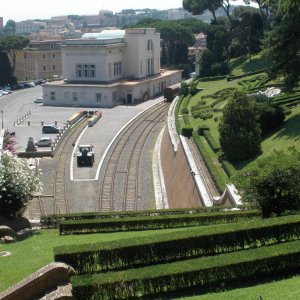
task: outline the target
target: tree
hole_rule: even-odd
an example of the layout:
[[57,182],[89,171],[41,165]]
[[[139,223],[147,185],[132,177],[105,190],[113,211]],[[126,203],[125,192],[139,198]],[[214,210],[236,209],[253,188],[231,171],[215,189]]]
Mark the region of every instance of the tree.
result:
[[180,86],[180,95],[183,95],[185,97],[188,95],[189,91],[189,86],[186,82],[182,82]]
[[15,35],[16,31],[16,25],[15,21],[12,20],[8,20],[6,23],[6,24],[3,29],[3,33],[10,36]]
[[274,62],[273,72],[278,75],[284,75],[286,86],[291,89],[297,84],[300,71],[300,12],[299,5],[294,3],[296,1],[284,0],[277,2],[270,2],[271,8],[274,13],[275,18],[272,25],[271,29],[268,33],[264,42],[264,53]]
[[290,152],[275,152],[267,157],[261,158],[250,164],[232,178],[232,180],[241,193],[243,202],[257,205],[261,207],[263,217],[268,217],[272,214],[280,215],[289,210],[300,210],[300,153],[290,149]]
[[207,49],[206,48],[203,52],[199,62],[200,66],[200,77],[208,77],[212,75],[211,68],[211,67],[213,63],[213,55],[211,51]]
[[14,74],[16,63],[17,50],[21,50],[24,48],[28,45],[29,41],[28,39],[21,36],[6,36],[4,37],[0,37],[0,52],[4,52],[7,53],[7,54],[10,59],[11,70],[11,74],[14,75]]
[[221,0],[183,0],[183,8],[195,15],[199,15],[203,14],[206,10],[210,11],[212,13],[214,22],[217,23],[216,12],[216,10],[220,7],[221,3],[220,5]]
[[26,160],[19,158],[8,151],[3,151],[0,160],[0,214],[7,218],[12,218],[22,213],[28,201],[32,199],[33,193],[41,189],[41,184],[39,180],[39,170],[30,170],[27,166]]
[[0,53],[0,85],[3,86],[8,84],[12,84],[13,82],[11,74],[11,69],[7,53],[1,52]]
[[241,92],[235,92],[232,98],[228,102],[223,111],[223,117],[219,125],[220,143],[225,155],[229,161],[236,162],[248,159],[258,154],[261,149],[261,131],[257,119],[254,101]]

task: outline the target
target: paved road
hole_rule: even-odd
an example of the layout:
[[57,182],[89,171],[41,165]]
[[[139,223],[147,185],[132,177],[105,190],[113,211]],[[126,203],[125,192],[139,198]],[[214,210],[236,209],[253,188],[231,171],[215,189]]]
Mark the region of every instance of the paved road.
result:
[[[44,136],[50,136],[55,137],[55,135],[46,134],[42,134],[42,121],[46,124],[52,124],[57,122],[58,126],[63,126],[70,117],[76,112],[80,110],[95,110],[95,108],[61,107],[55,107],[45,106],[41,104],[35,104],[33,101],[37,98],[42,96],[42,86],[35,86],[37,87],[20,90],[8,95],[0,97],[0,110],[3,111],[3,124],[5,128],[16,133],[17,151],[24,151],[27,145],[28,138],[33,137],[35,141]],[[100,109],[103,113],[102,119],[93,127],[88,129],[80,141],[80,143],[93,143],[95,146],[95,151],[101,156],[112,138],[124,124],[137,114],[159,100],[155,100],[150,100],[144,103],[134,106],[119,106],[111,109],[105,108]],[[16,122],[30,112],[32,113],[23,122],[17,125]],[[30,121],[30,127],[28,124]]]

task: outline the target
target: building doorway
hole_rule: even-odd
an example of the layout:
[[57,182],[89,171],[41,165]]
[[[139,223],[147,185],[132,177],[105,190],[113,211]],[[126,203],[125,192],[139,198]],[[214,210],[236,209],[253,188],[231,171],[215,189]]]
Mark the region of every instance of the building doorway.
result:
[[127,94],[127,104],[132,104],[132,94]]

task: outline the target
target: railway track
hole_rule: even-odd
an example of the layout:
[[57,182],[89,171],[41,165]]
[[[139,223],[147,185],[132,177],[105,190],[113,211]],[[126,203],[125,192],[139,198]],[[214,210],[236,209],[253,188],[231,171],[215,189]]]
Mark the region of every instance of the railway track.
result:
[[54,189],[53,193],[54,199],[54,214],[63,214],[69,212],[68,199],[66,189],[66,180],[68,180],[67,167],[70,160],[70,154],[73,150],[73,144],[76,139],[87,125],[88,121],[85,117],[73,128],[71,130],[64,139],[60,145],[60,149],[58,153],[56,168],[54,174]]
[[126,127],[109,152],[104,171],[104,176],[100,185],[99,206],[99,211],[128,210],[137,210],[139,202],[139,195],[138,178],[141,156],[146,141],[151,131],[166,115],[169,105],[168,103],[163,103],[148,110],[135,119],[130,125]]

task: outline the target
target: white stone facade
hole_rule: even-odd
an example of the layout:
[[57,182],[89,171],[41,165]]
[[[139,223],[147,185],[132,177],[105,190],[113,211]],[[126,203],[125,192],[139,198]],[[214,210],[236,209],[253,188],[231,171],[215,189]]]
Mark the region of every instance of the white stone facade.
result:
[[153,29],[141,29],[111,30],[105,30],[100,33],[84,35],[81,39],[68,40],[62,47],[62,70],[64,81],[47,83],[43,87],[44,105],[99,107],[110,107],[124,103],[137,103],[156,96],[162,94],[165,88],[181,81],[181,71],[177,70],[169,71],[164,71],[160,69],[160,34]]

